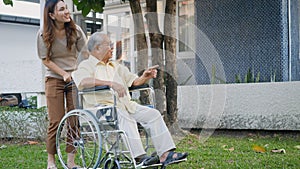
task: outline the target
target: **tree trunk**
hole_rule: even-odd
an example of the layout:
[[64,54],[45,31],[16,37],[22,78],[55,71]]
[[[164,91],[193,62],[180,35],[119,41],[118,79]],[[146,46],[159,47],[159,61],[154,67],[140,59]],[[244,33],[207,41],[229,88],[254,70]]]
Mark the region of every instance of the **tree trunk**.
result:
[[164,74],[164,69],[163,48],[163,36],[159,28],[157,10],[157,0],[146,0],[147,14],[144,16],[146,17],[148,26],[151,45],[152,57],[152,65],[159,65],[157,76],[158,77],[153,80],[153,86],[155,90],[156,95],[156,108],[163,114],[165,114],[166,107],[165,103],[166,99],[165,95]]
[[137,52],[137,72],[140,74],[148,65],[148,48],[146,39],[145,30],[143,19],[142,11],[141,9],[140,0],[130,0],[130,5],[133,17],[134,25],[134,33],[135,49]]
[[166,0],[165,17],[164,21],[165,49],[166,74],[166,88],[167,108],[167,112],[165,116],[165,120],[168,126],[172,128],[173,125],[177,126],[177,113],[178,109],[177,108],[177,78],[176,55],[176,27],[175,23],[176,13],[176,0]]
[[[148,47],[146,39],[144,23],[142,11],[140,3],[140,0],[129,0],[132,13],[134,24],[134,40],[135,44],[134,46],[137,53],[136,71],[139,76],[142,75],[143,71],[148,67]],[[142,90],[141,92],[140,90],[140,97],[139,99],[141,103],[145,105],[150,104],[149,95],[148,91],[146,91]]]

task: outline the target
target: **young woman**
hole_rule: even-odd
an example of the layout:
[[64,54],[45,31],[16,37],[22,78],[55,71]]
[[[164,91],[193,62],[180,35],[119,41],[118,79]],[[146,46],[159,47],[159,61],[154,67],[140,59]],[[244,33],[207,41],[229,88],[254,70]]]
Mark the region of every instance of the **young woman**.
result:
[[[71,85],[66,88],[67,84],[72,81],[71,72],[77,68],[78,53],[85,53],[86,37],[84,33],[79,26],[75,24],[73,20],[71,19],[69,10],[66,4],[63,0],[47,0],[44,9],[44,20],[43,29],[38,32],[37,39],[37,44],[38,54],[46,68],[45,79],[45,92],[47,103],[49,122],[46,144],[46,148],[48,153],[48,169],[56,169],[55,159],[56,149],[56,131],[61,120],[65,113],[75,108],[76,99],[72,98],[77,95],[75,90],[71,90],[75,87]],[[76,167],[74,160],[75,153],[71,147],[67,147],[66,150],[68,154],[68,167],[71,168]]]

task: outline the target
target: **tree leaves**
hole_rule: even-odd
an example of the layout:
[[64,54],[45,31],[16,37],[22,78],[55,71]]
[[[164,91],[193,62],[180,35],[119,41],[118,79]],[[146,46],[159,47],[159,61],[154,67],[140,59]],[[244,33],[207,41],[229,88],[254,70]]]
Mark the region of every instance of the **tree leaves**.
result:
[[76,5],[77,9],[77,10],[81,11],[83,16],[87,16],[91,11],[102,13],[103,12],[103,8],[105,5],[105,1],[103,0],[73,0],[73,3]]
[[13,6],[13,1],[11,0],[3,0],[3,1],[5,5],[9,5]]
[[[103,8],[105,5],[105,0],[73,0],[73,3],[77,6],[77,10],[82,11],[82,15],[85,16],[86,16],[92,11],[101,13],[103,12]],[[5,5],[9,5],[13,6],[13,1],[11,0],[3,0],[3,2]],[[125,2],[125,0],[121,0],[120,3],[123,2]]]

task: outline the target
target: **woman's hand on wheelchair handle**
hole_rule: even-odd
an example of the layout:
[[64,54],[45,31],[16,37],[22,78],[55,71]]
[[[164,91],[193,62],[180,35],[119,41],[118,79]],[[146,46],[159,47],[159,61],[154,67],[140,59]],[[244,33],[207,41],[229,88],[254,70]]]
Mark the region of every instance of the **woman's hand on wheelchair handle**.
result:
[[72,80],[71,74],[69,73],[65,73],[63,76],[63,80],[68,83],[69,82],[73,81]]

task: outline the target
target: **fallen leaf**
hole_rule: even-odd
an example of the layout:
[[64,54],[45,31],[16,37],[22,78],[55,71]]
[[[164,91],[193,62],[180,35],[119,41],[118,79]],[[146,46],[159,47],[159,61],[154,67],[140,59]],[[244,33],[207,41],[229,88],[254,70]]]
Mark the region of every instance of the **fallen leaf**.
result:
[[8,147],[6,145],[2,145],[0,148],[0,149],[4,149]]
[[234,160],[230,159],[231,160],[227,160],[228,163],[234,163]]
[[248,136],[251,137],[255,136],[255,134],[251,133],[249,133]]
[[231,152],[234,151],[234,147],[232,147],[227,150]]
[[296,145],[296,146],[293,147],[300,150],[300,145]]
[[266,151],[266,149],[264,147],[256,145],[255,145],[251,148],[256,152],[261,153],[265,153]]
[[234,147],[228,148],[227,149],[228,145],[223,145],[222,148],[227,151],[231,151],[230,152],[234,151]]
[[285,154],[286,153],[285,149],[275,149],[271,150],[271,152],[276,153],[281,153]]
[[30,145],[34,145],[39,143],[38,142],[34,141],[28,141],[26,142]]
[[222,145],[223,150],[224,149],[227,148],[227,145]]

